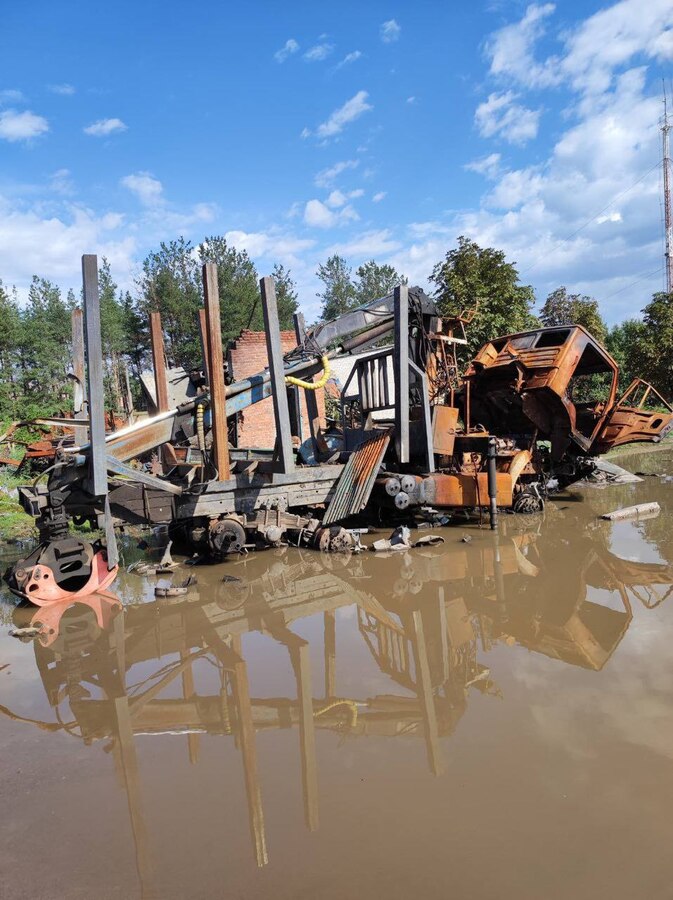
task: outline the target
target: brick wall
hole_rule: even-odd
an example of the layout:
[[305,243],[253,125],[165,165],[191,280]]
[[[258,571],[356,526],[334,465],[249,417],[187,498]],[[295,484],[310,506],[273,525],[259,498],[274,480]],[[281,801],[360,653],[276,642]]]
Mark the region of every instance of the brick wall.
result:
[[[269,366],[264,332],[255,332],[244,330],[238,338],[229,345],[228,354],[229,371],[236,382],[259,372]],[[269,397],[247,408],[239,418],[238,431],[238,443],[239,447],[264,448],[273,448],[275,441],[275,427],[272,398]],[[310,434],[304,391],[299,389],[302,424],[302,435],[305,440]],[[294,331],[281,331],[281,342],[283,355],[296,346]],[[316,393],[321,421],[324,425],[324,391],[319,389]]]

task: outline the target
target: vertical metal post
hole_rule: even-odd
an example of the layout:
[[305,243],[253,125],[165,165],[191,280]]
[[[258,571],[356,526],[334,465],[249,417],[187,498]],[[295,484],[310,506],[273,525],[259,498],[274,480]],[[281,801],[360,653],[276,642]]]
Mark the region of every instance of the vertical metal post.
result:
[[325,699],[328,700],[335,695],[335,679],[336,673],[335,669],[336,659],[336,623],[335,614],[332,610],[324,613],[324,661]]
[[168,391],[163,333],[161,322],[161,316],[159,312],[150,312],[150,333],[156,394],[157,412],[164,412],[168,410]]
[[220,481],[227,481],[231,477],[226,406],[226,392],[224,380],[224,370],[217,271],[217,266],[213,263],[206,263],[202,269],[206,322],[210,397],[214,446],[214,459]]
[[281,473],[287,474],[294,472],[294,460],[292,446],[289,412],[284,373],[284,364],[280,339],[280,331],[275,289],[273,278],[267,277],[260,279],[260,286],[272,393],[276,431],[276,442],[278,449]]
[[442,774],[443,768],[439,745],[439,736],[437,719],[431,680],[428,656],[421,611],[417,609],[412,612],[411,619],[411,629],[412,643],[415,659],[416,681],[416,688],[422,712],[428,762],[431,772],[436,775]]
[[408,463],[410,458],[409,447],[409,318],[408,288],[405,284],[394,289],[394,313],[395,317],[394,332],[394,358],[395,404],[395,439],[398,461],[403,464]]
[[90,434],[90,459],[89,476],[91,493],[98,498],[107,495],[107,477],[105,443],[105,425],[103,369],[97,260],[96,255],[82,255],[82,263],[84,306],[84,317],[87,364],[87,392],[89,404]]
[[124,362],[124,376],[125,398],[125,410],[129,424],[132,423],[134,411],[133,396],[130,384],[128,364]]
[[206,312],[204,308],[199,308],[199,327],[202,350],[205,377],[208,384],[210,383],[210,367],[208,350],[207,333]]
[[[326,444],[322,436],[316,391],[305,391],[304,394],[309,424],[310,434],[313,441],[315,454],[326,449]],[[293,318],[296,338],[298,346],[303,343],[305,336],[305,321],[302,313],[294,313]],[[306,380],[314,381],[313,377]]]
[[489,510],[490,526],[491,530],[496,530],[498,520],[497,497],[497,480],[496,457],[496,439],[492,437],[488,439],[487,460],[487,478],[489,501]]
[[[84,331],[83,311],[78,308],[73,310],[71,318],[72,338],[72,363],[74,380],[74,395],[73,402],[75,419],[85,419],[87,415],[85,407],[86,397],[85,370]],[[77,446],[87,443],[87,426],[80,425],[74,427],[74,439]]]
[[238,732],[244,768],[245,785],[248,805],[250,830],[257,864],[260,868],[268,863],[264,817],[257,763],[255,730],[249,688],[247,665],[241,654],[241,645],[240,634],[232,638],[231,652],[235,661],[232,669],[233,675],[233,694],[239,728]]

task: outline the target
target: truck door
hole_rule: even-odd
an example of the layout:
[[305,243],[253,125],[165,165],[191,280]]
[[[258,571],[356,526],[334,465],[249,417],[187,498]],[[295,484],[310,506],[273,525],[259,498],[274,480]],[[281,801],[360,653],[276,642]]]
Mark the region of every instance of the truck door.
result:
[[659,442],[673,429],[673,407],[648,383],[638,378],[633,380],[623,395],[616,403],[607,418],[591,449],[597,453],[604,453],[613,447],[627,443],[640,441]]

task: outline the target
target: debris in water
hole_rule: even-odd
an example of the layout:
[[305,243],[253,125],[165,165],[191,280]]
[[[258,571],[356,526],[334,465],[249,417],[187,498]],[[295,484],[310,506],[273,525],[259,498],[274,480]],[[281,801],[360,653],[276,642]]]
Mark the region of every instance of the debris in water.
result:
[[615,521],[633,518],[649,518],[657,516],[660,511],[660,507],[657,501],[640,504],[616,510],[602,515],[601,518],[606,520]]
[[472,540],[472,536],[470,535],[463,535],[461,539],[462,543],[470,543]]
[[197,584],[197,580],[195,576],[190,576],[181,584],[176,586],[162,587],[156,587],[154,592],[156,597],[168,597],[181,596],[187,593],[189,589]]
[[31,639],[39,636],[42,632],[42,627],[27,626],[25,627],[18,627],[9,631],[9,635],[21,639]]

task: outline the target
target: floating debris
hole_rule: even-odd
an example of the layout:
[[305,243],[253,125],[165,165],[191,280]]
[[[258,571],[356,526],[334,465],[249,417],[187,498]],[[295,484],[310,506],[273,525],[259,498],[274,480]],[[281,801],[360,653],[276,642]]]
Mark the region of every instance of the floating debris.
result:
[[195,576],[189,576],[182,584],[174,586],[164,587],[156,587],[154,592],[156,597],[170,597],[181,596],[187,593],[189,589],[197,584],[197,580]]
[[657,516],[660,511],[660,506],[658,502],[653,502],[640,504],[616,510],[602,515],[601,518],[606,520],[615,521],[623,520],[631,518],[651,518]]

